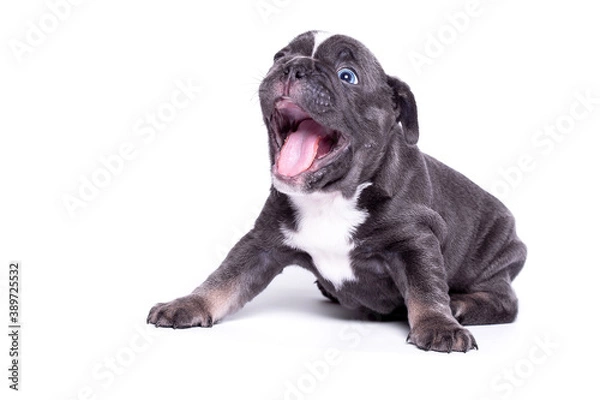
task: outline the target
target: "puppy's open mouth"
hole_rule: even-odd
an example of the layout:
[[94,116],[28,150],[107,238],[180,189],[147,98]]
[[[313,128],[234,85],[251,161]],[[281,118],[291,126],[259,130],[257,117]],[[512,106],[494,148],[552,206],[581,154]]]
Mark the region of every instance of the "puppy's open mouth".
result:
[[308,171],[313,172],[318,170],[333,161],[340,152],[349,146],[349,142],[341,132],[322,125],[317,122],[305,111],[290,99],[285,97],[277,101],[270,121],[275,135],[278,151],[275,161],[275,172],[279,175],[286,178],[292,178]]

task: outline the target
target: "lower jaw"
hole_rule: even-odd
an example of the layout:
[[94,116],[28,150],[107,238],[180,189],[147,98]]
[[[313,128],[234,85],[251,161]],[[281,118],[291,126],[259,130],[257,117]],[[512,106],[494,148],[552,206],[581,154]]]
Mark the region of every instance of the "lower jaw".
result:
[[291,183],[291,182],[279,179],[275,174],[272,174],[272,185],[278,192],[290,195],[307,193],[306,189],[304,189],[304,185],[295,183]]
[[283,176],[276,171],[276,167],[272,167],[272,185],[280,192],[287,194],[307,194],[315,192],[336,190],[337,184],[344,179],[345,172],[325,167],[315,171],[307,173],[303,173],[293,177]]
[[311,192],[320,189],[318,182],[322,180],[323,174],[319,170],[312,172],[304,172],[295,176],[287,176],[279,173],[276,166],[273,166],[271,173],[273,186],[279,191],[286,194],[298,194]]
[[277,168],[277,155],[275,158],[275,163],[271,169],[272,182],[275,188],[279,191],[285,193],[308,193],[322,190],[326,191],[335,190],[339,182],[344,180],[347,173],[351,170],[353,157],[349,146],[345,146],[323,158],[315,160],[314,164],[302,173],[294,176],[289,176],[280,174]]

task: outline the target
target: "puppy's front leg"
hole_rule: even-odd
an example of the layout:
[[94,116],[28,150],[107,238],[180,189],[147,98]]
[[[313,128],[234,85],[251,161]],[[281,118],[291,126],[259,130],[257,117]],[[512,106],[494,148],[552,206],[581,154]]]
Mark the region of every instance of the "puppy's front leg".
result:
[[444,352],[459,351],[465,352],[477,347],[475,340],[469,331],[460,325],[452,315],[443,258],[438,239],[431,231],[422,230],[406,243],[402,254],[405,265],[404,297],[408,311],[410,331],[407,341],[422,349]]
[[209,327],[227,315],[239,309],[263,290],[282,269],[286,264],[285,255],[276,249],[267,247],[256,236],[252,230],[247,234],[235,245],[219,268],[214,272],[197,288],[190,294],[167,303],[159,303],[151,309],[147,319],[148,323],[154,324],[158,327],[187,328],[196,326]]

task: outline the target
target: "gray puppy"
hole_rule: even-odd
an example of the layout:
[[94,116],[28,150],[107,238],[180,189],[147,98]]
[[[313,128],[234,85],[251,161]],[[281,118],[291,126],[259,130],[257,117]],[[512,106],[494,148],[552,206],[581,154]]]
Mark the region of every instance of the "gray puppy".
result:
[[208,327],[240,308],[258,294],[288,265],[300,265],[316,275],[318,287],[325,296],[347,308],[359,310],[377,318],[407,318],[410,328],[408,341],[422,349],[446,352],[477,349],[475,339],[463,325],[513,322],[517,314],[517,299],[510,284],[525,263],[526,247],[516,236],[514,218],[502,203],[462,175],[419,150],[416,144],[419,136],[416,102],[406,83],[387,75],[367,48],[352,38],[312,31],[300,35],[275,55],[274,63],[259,88],[261,106],[269,137],[272,181],[270,195],[253,229],[235,245],[219,268],[191,294],[168,303],[157,304],[151,310],[147,321],[159,327],[186,328],[196,326]]

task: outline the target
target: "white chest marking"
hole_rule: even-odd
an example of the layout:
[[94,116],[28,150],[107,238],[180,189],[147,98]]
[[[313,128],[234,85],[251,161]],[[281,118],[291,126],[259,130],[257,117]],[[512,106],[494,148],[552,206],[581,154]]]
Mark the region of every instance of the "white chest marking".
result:
[[315,57],[314,56],[319,46],[326,40],[333,35],[332,33],[321,31],[315,31],[317,32],[313,33],[314,39],[314,43],[311,57]]
[[356,207],[357,200],[362,190],[371,184],[367,183],[361,185],[354,196],[350,199],[344,198],[340,192],[301,194],[289,195],[297,212],[297,231],[282,228],[286,245],[307,252],[311,257],[315,266],[323,277],[332,283],[338,290],[344,282],[356,280],[351,264],[350,253],[354,248],[353,233],[368,218],[368,213]]

